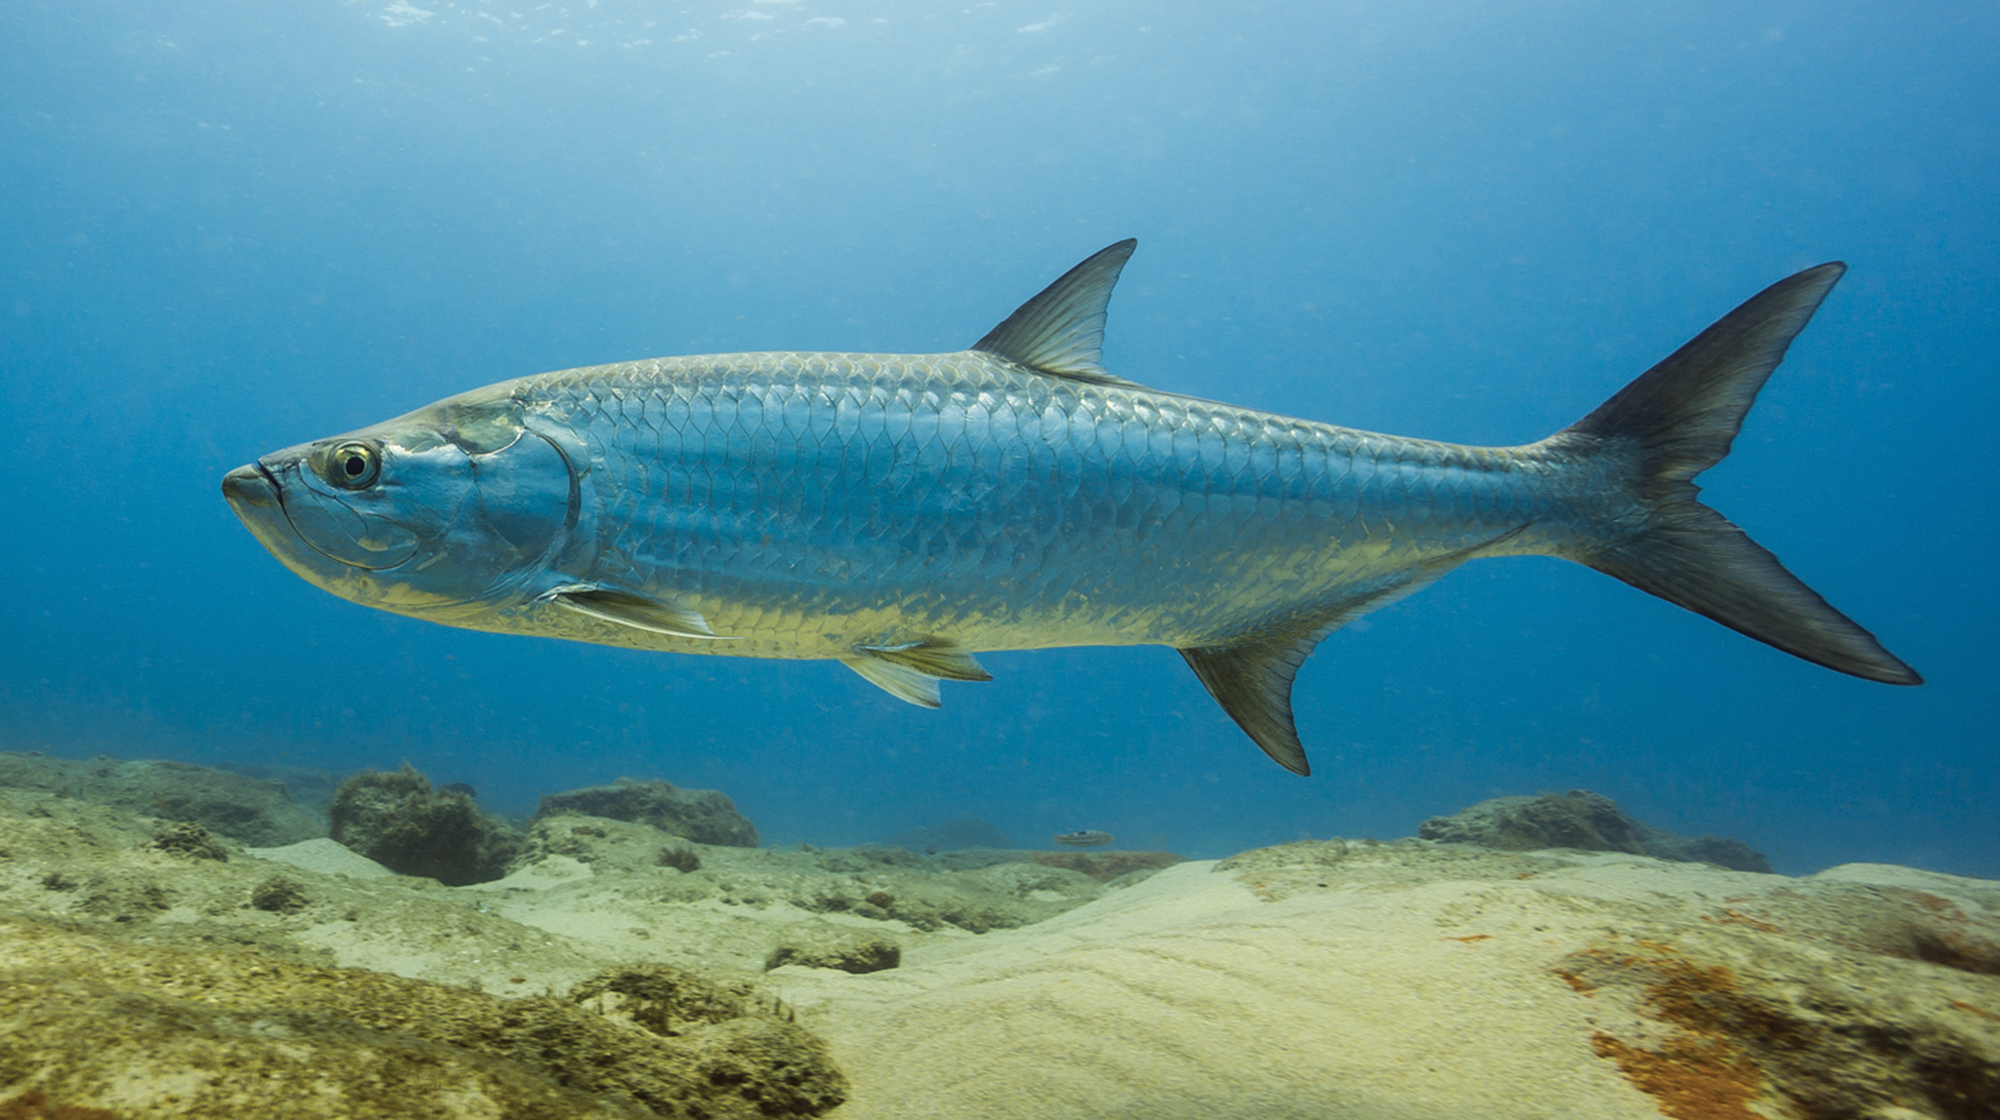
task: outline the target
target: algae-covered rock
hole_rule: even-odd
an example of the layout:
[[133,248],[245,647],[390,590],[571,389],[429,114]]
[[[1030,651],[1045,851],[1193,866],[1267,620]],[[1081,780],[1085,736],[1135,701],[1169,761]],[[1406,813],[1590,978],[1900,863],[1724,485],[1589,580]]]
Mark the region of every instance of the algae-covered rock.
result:
[[367,772],[345,782],[336,793],[330,809],[332,838],[352,850],[401,873],[433,878],[447,885],[459,886],[501,878],[524,842],[519,832],[504,822],[483,814],[463,791],[434,789],[427,778],[407,763],[396,772]]
[[[1809,932],[1726,909],[1716,920],[1746,931],[1737,939],[1668,940],[1612,935],[1569,955],[1550,970],[1602,1010],[1606,1021],[1630,1025],[1592,1033],[1592,1053],[1616,1066],[1635,1087],[1657,1098],[1665,1114],[1692,1118],[1778,1116],[1879,1120],[2000,1116],[2000,1034],[1987,1007],[1955,995],[1961,992],[1989,1001],[1998,993],[1989,981],[1983,991],[1962,989],[1950,966],[1917,970],[1895,956],[1871,957],[1846,938],[1822,941]],[[1916,914],[1919,927],[1936,926],[1939,913]]]
[[324,836],[326,827],[317,814],[293,801],[285,784],[180,762],[60,759],[31,752],[0,752],[0,787],[48,792],[54,796],[105,805],[164,820],[197,824],[214,833],[252,846],[277,846]]
[[916,930],[931,931],[950,926],[976,933],[1015,928],[1056,916],[1103,894],[1103,886],[1080,872],[1018,860],[947,875],[911,876],[896,883],[885,908],[869,894],[850,907],[857,914],[895,918]]
[[[0,1116],[231,1116],[379,1118],[574,1118],[703,1117],[715,1120],[819,1116],[842,1101],[846,1084],[821,1042],[782,1016],[690,976],[661,969],[620,969],[582,985],[571,998],[502,999],[463,989],[356,969],[327,968],[229,952],[188,953],[127,945],[33,922],[0,920]],[[607,1011],[607,992],[624,998]]]
[[310,899],[303,885],[292,879],[282,876],[274,876],[259,884],[251,893],[250,904],[258,910],[277,913],[297,913],[306,909],[310,903]]
[[1683,862],[1704,862],[1731,869],[1764,873],[1775,873],[1766,858],[1741,840],[1709,836],[1688,837],[1650,829],[1643,848],[1645,854],[1661,859]]
[[572,790],[543,797],[534,816],[535,821],[567,813],[645,824],[669,834],[706,845],[753,848],[760,843],[755,825],[735,809],[732,800],[718,791],[681,789],[661,780],[636,781],[622,778],[610,785]]
[[1618,851],[1641,855],[1645,827],[1625,814],[1608,798],[1584,790],[1571,793],[1500,797],[1481,801],[1448,817],[1435,817],[1422,822],[1418,836],[1431,841],[1469,843],[1506,851],[1527,851],[1562,848],[1589,851]]
[[226,772],[252,778],[279,782],[285,787],[292,801],[312,810],[323,818],[337,789],[351,774],[315,767],[263,762],[256,762],[218,761],[218,768]]
[[1032,857],[1035,863],[1079,872],[1099,882],[1107,883],[1140,872],[1153,872],[1183,861],[1181,856],[1165,852],[1112,851],[1099,853],[1069,852],[1034,853]]
[[1627,815],[1610,798],[1589,791],[1573,790],[1568,793],[1501,797],[1483,801],[1448,817],[1433,817],[1420,825],[1419,838],[1440,842],[1470,843],[1505,851],[1531,851],[1549,849],[1622,852],[1681,862],[1705,862],[1736,870],[1771,873],[1772,869],[1763,856],[1737,840],[1709,837],[1689,838],[1649,827]]
[[[844,849],[813,849],[812,853],[821,869],[837,873],[881,871],[886,868],[911,870],[932,871],[947,865],[941,860],[936,860],[900,846],[863,845]],[[982,850],[976,853],[977,861],[964,866],[981,867],[1020,858],[1012,853],[994,853]]]
[[[630,896],[651,906],[703,902],[758,910],[786,904],[806,911],[905,924],[913,931],[961,930],[976,933],[1021,926],[1048,919],[1100,896],[1107,887],[1082,872],[1039,865],[1027,852],[981,853],[962,867],[946,866],[952,856],[926,857],[895,848],[785,850],[700,846],[668,837],[653,826],[592,816],[562,815],[537,820],[529,829],[527,844],[510,868],[523,885],[552,878],[588,880],[607,890],[614,883],[628,883]],[[757,946],[752,967],[763,964],[766,946]]]
[[1015,847],[1010,837],[988,821],[975,817],[959,817],[937,824],[904,830],[890,837],[889,844],[915,852],[934,854],[940,852],[973,849],[1007,850]]
[[896,968],[901,964],[902,950],[896,942],[879,934],[868,934],[832,926],[795,928],[766,958],[766,970],[790,965],[839,970],[854,974],[864,974]]
[[525,842],[510,868],[514,871],[559,856],[588,866],[598,874],[621,872],[655,873],[664,868],[684,876],[699,871],[704,864],[702,847],[681,838],[671,836],[647,824],[589,816],[561,814],[532,821],[525,835]]
[[200,825],[188,822],[168,826],[155,834],[149,845],[153,849],[193,859],[203,859],[227,862],[228,856],[227,849],[217,841]]

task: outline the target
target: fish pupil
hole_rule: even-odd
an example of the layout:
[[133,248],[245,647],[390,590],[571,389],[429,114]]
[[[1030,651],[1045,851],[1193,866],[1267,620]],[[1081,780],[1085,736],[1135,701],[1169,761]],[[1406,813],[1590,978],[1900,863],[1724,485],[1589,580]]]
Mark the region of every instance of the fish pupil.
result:
[[351,455],[345,460],[344,467],[349,478],[358,477],[366,471],[366,462],[360,455]]

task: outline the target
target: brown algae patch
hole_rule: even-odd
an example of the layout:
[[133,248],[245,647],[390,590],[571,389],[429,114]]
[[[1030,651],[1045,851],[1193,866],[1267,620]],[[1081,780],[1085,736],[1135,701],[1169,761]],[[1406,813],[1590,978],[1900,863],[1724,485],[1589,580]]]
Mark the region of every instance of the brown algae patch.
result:
[[118,1115],[258,1115],[310,1117],[702,1117],[714,1120],[819,1116],[845,1099],[845,1082],[820,1040],[744,996],[663,966],[615,970],[581,986],[574,996],[512,999],[359,969],[328,968],[227,951],[198,954],[133,946],[42,923],[0,920],[0,1102],[25,1116],[87,1116],[102,1108]]

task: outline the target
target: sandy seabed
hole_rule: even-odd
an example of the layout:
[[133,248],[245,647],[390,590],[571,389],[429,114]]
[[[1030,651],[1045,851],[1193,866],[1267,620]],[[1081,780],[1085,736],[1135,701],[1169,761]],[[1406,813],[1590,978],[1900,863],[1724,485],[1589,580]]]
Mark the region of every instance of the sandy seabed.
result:
[[546,823],[538,855],[501,880],[455,889],[389,872],[328,840],[196,852],[170,820],[88,800],[0,790],[0,1117],[78,1120],[179,1116],[359,1117],[826,1116],[838,1120],[1149,1118],[1372,1120],[1587,1118],[1953,1120],[2000,1115],[2000,884],[1883,865],[1847,865],[1799,879],[1595,852],[1506,853],[1430,841],[1309,841],[1110,878],[1000,853],[956,863],[882,851],[697,847],[698,868],[662,865],[661,849],[692,847],[640,824],[570,816]]

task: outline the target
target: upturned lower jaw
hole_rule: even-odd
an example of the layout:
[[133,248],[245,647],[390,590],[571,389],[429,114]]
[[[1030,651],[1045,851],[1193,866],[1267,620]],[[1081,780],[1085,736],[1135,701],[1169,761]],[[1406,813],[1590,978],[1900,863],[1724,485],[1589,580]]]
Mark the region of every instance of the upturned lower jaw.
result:
[[230,471],[224,477],[222,487],[226,499],[236,509],[273,509],[279,505],[276,485],[259,464],[249,464]]

